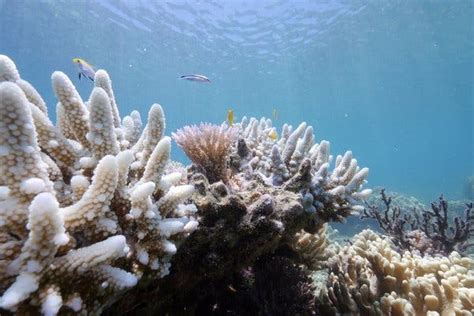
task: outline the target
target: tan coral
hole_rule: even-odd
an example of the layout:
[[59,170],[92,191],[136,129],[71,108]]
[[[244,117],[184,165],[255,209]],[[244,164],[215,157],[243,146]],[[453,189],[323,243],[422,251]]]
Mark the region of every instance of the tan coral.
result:
[[177,144],[182,148],[195,165],[202,169],[209,181],[213,183],[221,180],[227,182],[228,178],[227,161],[231,148],[235,141],[238,132],[236,128],[209,124],[201,124],[198,126],[194,125],[185,127],[176,131],[172,135]]
[[297,233],[292,244],[293,249],[301,256],[306,266],[312,270],[319,270],[324,266],[327,259],[330,254],[328,250],[329,245],[326,236],[326,224],[313,234],[308,233],[303,230]]
[[[370,305],[377,309],[378,301],[382,312],[387,315],[470,315],[474,301],[474,284],[473,261],[454,252],[448,257],[440,257],[422,256],[408,252],[401,254],[397,253],[389,240],[380,237],[372,231],[366,230],[356,236],[353,245],[344,248],[333,262],[332,275],[342,272],[349,276],[342,282],[338,281],[329,287],[329,291],[335,287],[346,287],[354,300],[363,290],[355,285],[364,279],[368,280],[371,299]],[[358,272],[353,274],[350,262],[360,262]],[[358,310],[362,311],[364,307],[358,302]],[[338,304],[337,300],[332,300],[332,304]]]

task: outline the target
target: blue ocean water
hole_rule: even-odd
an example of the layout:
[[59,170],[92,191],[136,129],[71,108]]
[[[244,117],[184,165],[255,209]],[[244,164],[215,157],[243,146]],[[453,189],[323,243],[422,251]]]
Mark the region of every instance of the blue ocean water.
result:
[[[148,1],[144,0],[52,1],[0,0],[0,53],[10,56],[16,63],[23,77],[35,86],[47,102],[51,117],[55,117],[55,98],[51,90],[50,75],[55,70],[66,71],[86,100],[93,83],[79,80],[71,58],[80,57],[110,73],[121,114],[137,109],[144,119],[151,104],[157,102],[165,108],[168,134],[185,125],[203,121],[219,123],[225,119],[227,109],[232,108],[239,120],[243,115],[271,117],[274,108],[280,113],[276,125],[305,121],[314,126],[317,138],[330,140],[333,155],[351,149],[361,165],[370,167],[369,186],[381,186],[432,201],[442,192],[450,198],[461,198],[464,180],[474,173],[473,134],[474,40],[474,3],[470,1],[288,1]],[[186,73],[206,74],[212,81],[211,85],[180,81],[177,77]],[[177,148],[173,148],[173,159],[184,160],[184,154]]]

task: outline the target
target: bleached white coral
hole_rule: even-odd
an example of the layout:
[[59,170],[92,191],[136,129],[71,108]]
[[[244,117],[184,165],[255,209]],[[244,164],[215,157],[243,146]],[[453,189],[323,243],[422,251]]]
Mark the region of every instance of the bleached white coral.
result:
[[[193,191],[192,185],[181,186],[182,173],[167,170],[171,140],[164,136],[164,115],[161,106],[155,105],[151,108],[147,126],[140,137],[141,121],[137,111],[131,113],[131,125],[123,127],[130,132],[125,134],[120,123],[110,79],[105,71],[97,71],[96,85],[86,107],[72,83],[64,73],[56,72],[52,75],[53,88],[59,100],[57,107],[57,127],[48,118],[44,102],[36,90],[25,81],[21,80],[13,62],[5,56],[0,56],[0,80],[13,81],[0,83],[0,308],[14,310],[21,314],[37,314],[54,315],[63,311],[87,314],[99,314],[101,310],[127,289],[136,285],[143,275],[149,279],[166,275],[169,271],[171,257],[176,251],[177,245],[198,226],[193,214],[196,208],[182,205]],[[129,167],[135,160],[136,164],[132,172]],[[122,135],[128,135],[126,141],[122,141]]]
[[[36,139],[36,133],[28,101],[21,90],[13,83],[5,82],[0,84],[0,181],[0,185],[8,187],[9,194],[7,200],[0,201],[0,226],[6,226],[17,234],[24,235],[25,231],[24,227],[27,217],[27,207],[36,193],[52,191],[52,184],[49,180],[46,166],[42,161]],[[37,184],[42,181],[42,186]]]
[[16,81],[16,84],[21,88],[29,102],[35,106],[44,113],[46,114],[47,112],[46,104],[45,103],[41,96],[31,84],[24,80],[20,79]]
[[322,222],[332,220],[341,221],[353,212],[360,210],[361,201],[370,196],[371,190],[362,188],[368,175],[368,168],[360,168],[356,159],[352,159],[352,152],[348,151],[342,156],[337,156],[335,166],[331,172],[330,167],[332,157],[329,153],[329,142],[324,140],[316,144],[312,127],[303,122],[294,131],[290,125],[285,124],[282,129],[280,138],[277,137],[277,133],[270,119],[244,118],[241,123],[237,124],[239,131],[239,140],[234,148],[234,152],[231,158],[231,163],[237,171],[242,173],[248,178],[258,174],[268,184],[301,193],[304,206],[308,212],[317,213]]
[[0,55],[0,82],[4,81],[8,81],[15,82],[20,79],[20,76],[15,64],[14,63],[8,56],[4,55]]
[[47,113],[43,113],[40,109],[32,105],[30,108],[37,133],[38,142],[41,148],[50,156],[54,158],[54,162],[62,171],[65,176],[70,176],[71,172],[78,160],[78,155],[77,151],[73,146],[47,117]]
[[104,90],[100,88],[94,88],[91,95],[89,103],[90,116],[89,131],[87,138],[91,144],[91,149],[94,157],[98,160],[107,155],[117,155],[119,151],[119,146],[117,142],[117,138],[115,133],[114,122],[111,110],[112,105],[109,98]]
[[140,137],[142,127],[142,123],[140,115],[138,111],[132,111],[130,115],[131,116],[125,116],[122,121],[123,131],[124,129],[124,135],[125,139],[130,143],[128,144],[135,144],[138,140]]
[[148,117],[148,121],[146,126],[141,136],[135,145],[132,149],[136,155],[137,161],[135,165],[134,164],[134,169],[139,170],[139,174],[142,171],[146,164],[146,162],[153,151],[156,145],[163,136],[165,127],[165,120],[162,107],[158,104],[153,104],[149,112]]
[[[66,227],[73,232],[79,231],[92,241],[98,238],[117,233],[117,229],[115,216],[109,208],[112,199],[116,188],[118,177],[117,164],[114,156],[109,156],[104,157],[100,162],[94,172],[92,183],[79,201],[72,205],[62,209],[62,213],[64,217]],[[108,218],[112,218],[115,225],[103,225],[103,221]]]
[[76,89],[68,77],[62,72],[57,71],[52,74],[53,89],[64,111],[64,117],[75,137],[84,147],[89,148],[90,144],[87,139],[86,136],[89,131],[88,127],[89,113],[80,96]]
[[113,90],[112,89],[112,83],[110,78],[107,72],[101,69],[96,71],[94,81],[95,86],[102,88],[106,92],[111,104],[108,108],[112,111],[113,124],[116,128],[120,128],[120,117]]
[[165,167],[169,160],[171,148],[171,138],[167,137],[162,138],[155,147],[145,167],[142,179],[140,180],[143,182],[153,181],[155,183],[159,183],[163,173]]

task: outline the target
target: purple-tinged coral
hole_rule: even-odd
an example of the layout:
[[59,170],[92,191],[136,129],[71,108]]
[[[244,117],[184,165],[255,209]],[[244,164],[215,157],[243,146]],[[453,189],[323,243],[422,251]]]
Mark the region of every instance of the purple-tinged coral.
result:
[[392,207],[392,198],[387,196],[383,188],[381,191],[381,200],[383,203],[383,209],[376,205],[371,205],[367,203],[361,218],[370,218],[376,220],[381,228],[392,240],[398,247],[404,250],[419,251],[420,253],[439,254],[447,255],[455,250],[462,253],[474,245],[468,241],[474,234],[474,230],[471,228],[474,224],[474,216],[470,214],[472,213],[473,203],[467,203],[463,219],[455,216],[452,224],[449,219],[448,202],[441,196],[439,202],[431,204],[431,210],[422,209],[420,210],[403,210],[399,207]]
[[351,151],[347,151],[344,155],[336,156],[335,167],[331,170],[330,166],[332,159],[329,150],[330,143],[324,140],[316,144],[312,127],[303,122],[295,129],[285,123],[282,128],[280,138],[276,138],[276,130],[270,119],[263,118],[259,120],[252,118],[248,121],[245,117],[241,123],[235,125],[239,128],[239,140],[231,156],[231,165],[236,179],[244,177],[248,180],[257,177],[269,185],[275,186],[301,194],[303,205],[308,212],[316,213],[320,223],[331,221],[342,221],[351,214],[362,210],[361,202],[371,194],[371,189],[362,189],[368,175],[368,168],[360,168],[356,159],[354,159]]
[[230,150],[236,139],[237,135],[237,129],[223,125],[222,126],[203,123],[198,126],[194,125],[184,127],[172,135],[177,144],[182,148],[194,164],[201,168],[210,183],[221,181],[227,182],[228,178],[227,160]]
[[449,223],[448,214],[448,202],[441,196],[439,199],[438,203],[431,203],[431,211],[422,212],[423,218],[421,219],[420,228],[427,236],[433,240],[436,249],[441,253],[448,254],[455,250],[462,253],[470,247],[474,247],[474,243],[468,243],[469,239],[474,235],[474,214],[472,214],[473,207],[473,203],[467,203],[464,213],[464,218],[460,217],[454,217],[454,225]]

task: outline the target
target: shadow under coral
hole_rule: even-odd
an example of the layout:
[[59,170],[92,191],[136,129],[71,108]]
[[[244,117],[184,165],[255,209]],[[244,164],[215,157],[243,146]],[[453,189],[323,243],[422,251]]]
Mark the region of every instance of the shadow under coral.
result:
[[[180,246],[179,250],[173,258],[169,275],[142,288],[136,288],[104,313],[108,315],[121,314],[130,315],[138,313],[151,314],[229,314],[294,315],[297,310],[297,314],[310,314],[310,306],[314,300],[311,288],[311,281],[297,264],[285,256],[295,255],[288,251],[283,251],[282,246],[284,242],[309,223],[311,215],[303,209],[296,194],[278,189],[256,185],[252,190],[229,195],[222,187],[222,183],[211,185],[201,183],[204,190],[194,195],[193,199],[202,217],[200,228],[188,237]],[[198,180],[195,187],[201,187]]]

